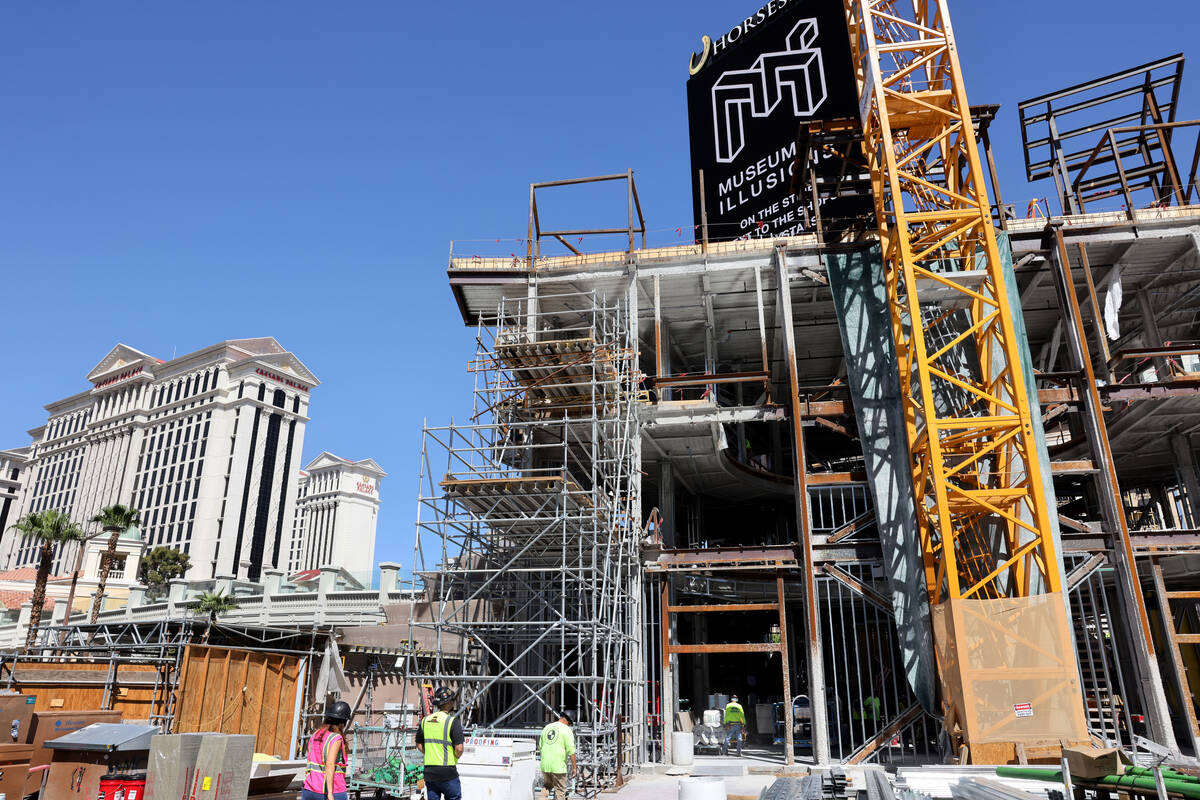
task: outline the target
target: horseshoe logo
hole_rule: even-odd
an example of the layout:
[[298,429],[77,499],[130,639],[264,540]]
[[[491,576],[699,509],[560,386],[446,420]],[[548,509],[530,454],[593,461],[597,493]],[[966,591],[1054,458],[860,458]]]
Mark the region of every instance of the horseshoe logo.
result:
[[693,76],[699,72],[705,65],[711,53],[712,47],[712,39],[707,35],[703,35],[702,39],[703,45],[703,51],[699,56],[699,60],[697,63],[697,53],[692,53],[689,59],[689,75]]

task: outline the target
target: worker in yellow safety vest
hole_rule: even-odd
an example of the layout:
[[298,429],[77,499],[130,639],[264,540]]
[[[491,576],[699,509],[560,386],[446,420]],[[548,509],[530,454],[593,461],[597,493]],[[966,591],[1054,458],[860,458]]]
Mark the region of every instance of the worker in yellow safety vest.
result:
[[724,710],[723,722],[726,727],[726,737],[723,752],[727,754],[730,742],[736,740],[738,757],[742,757],[742,745],[746,720],[743,707],[739,704],[737,695],[733,695]]
[[441,687],[434,693],[433,702],[437,708],[435,712],[423,718],[417,732],[415,742],[418,749],[424,756],[424,781],[428,800],[462,800],[461,786],[456,765],[463,752],[464,736],[460,720],[453,712],[456,704],[457,693],[447,687]]

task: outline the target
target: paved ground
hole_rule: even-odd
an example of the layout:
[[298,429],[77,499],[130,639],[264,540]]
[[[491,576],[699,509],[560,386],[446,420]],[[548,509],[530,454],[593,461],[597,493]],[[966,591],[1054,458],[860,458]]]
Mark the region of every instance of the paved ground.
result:
[[[615,794],[621,800],[676,800],[679,794],[679,783],[688,776],[679,776],[648,774],[639,774]],[[732,800],[739,798],[757,798],[761,792],[775,780],[774,775],[741,775],[737,776],[722,776],[725,782],[726,796]]]
[[743,757],[711,755],[696,756],[693,764],[685,767],[672,767],[661,765],[648,765],[616,793],[619,800],[674,800],[678,798],[680,781],[689,777],[716,776],[725,780],[725,796],[731,800],[753,800],[774,781],[778,773],[786,771],[790,775],[807,774],[807,766],[801,763],[787,769],[781,749],[754,748],[748,747],[743,750]]

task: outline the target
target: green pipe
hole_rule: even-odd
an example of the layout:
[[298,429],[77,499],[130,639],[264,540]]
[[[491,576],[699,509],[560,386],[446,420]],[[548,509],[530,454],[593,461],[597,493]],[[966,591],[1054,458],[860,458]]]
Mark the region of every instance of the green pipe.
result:
[[[1183,781],[1200,783],[1200,776],[1180,772],[1167,768],[1162,768],[1163,778]],[[1131,774],[1141,776],[1145,776],[1153,778],[1154,772],[1151,768],[1131,766],[1125,766],[1125,774]]]
[[[1047,781],[1059,783],[1063,782],[1062,771],[1049,768],[1014,767],[1001,766],[996,768],[997,776]],[[1125,775],[1113,775],[1079,780],[1118,788],[1127,787],[1137,788],[1153,791],[1157,790],[1155,778],[1137,774]],[[1184,780],[1164,777],[1164,784],[1168,793],[1180,795],[1200,800],[1200,782],[1192,780]]]

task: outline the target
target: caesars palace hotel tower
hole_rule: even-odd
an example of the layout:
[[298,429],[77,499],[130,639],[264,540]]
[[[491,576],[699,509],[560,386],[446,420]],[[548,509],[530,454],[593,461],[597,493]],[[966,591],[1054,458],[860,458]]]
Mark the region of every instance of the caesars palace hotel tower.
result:
[[[286,569],[291,551],[301,454],[311,389],[319,383],[313,373],[273,338],[229,340],[166,362],[119,344],[87,375],[91,388],[47,406],[49,421],[30,432],[33,439],[24,476],[22,514],[50,508],[65,510],[77,523],[86,523],[101,507],[120,502],[140,510],[147,547],[165,545],[188,553],[191,561],[188,579],[230,576],[257,581],[265,569]],[[26,538],[8,533],[1,540],[0,567],[36,566],[38,548]],[[59,550],[53,572],[61,575],[74,568],[75,548]]]

